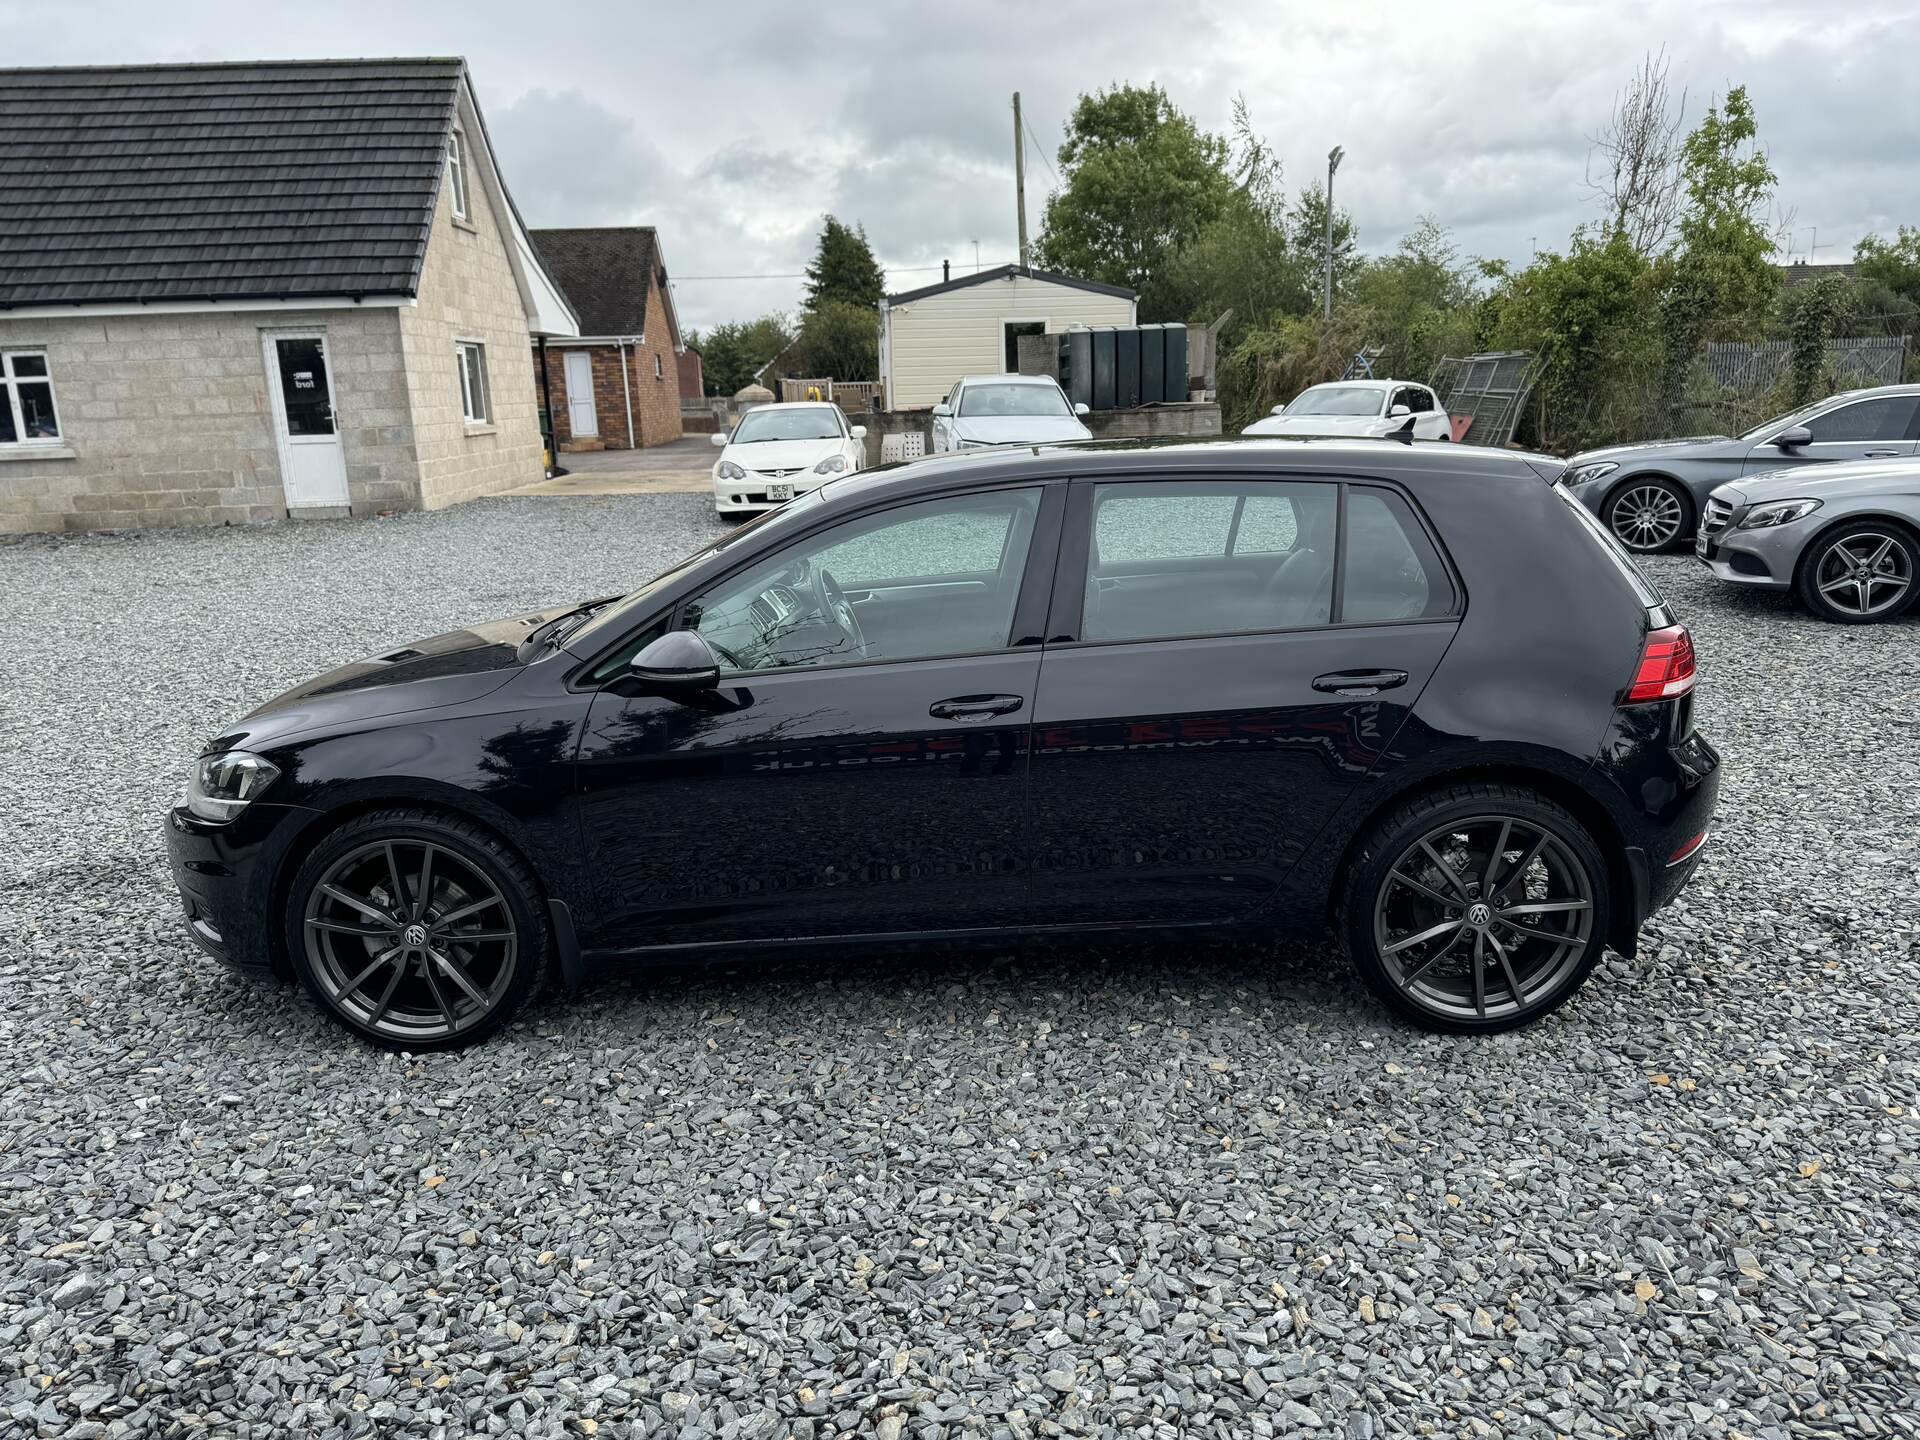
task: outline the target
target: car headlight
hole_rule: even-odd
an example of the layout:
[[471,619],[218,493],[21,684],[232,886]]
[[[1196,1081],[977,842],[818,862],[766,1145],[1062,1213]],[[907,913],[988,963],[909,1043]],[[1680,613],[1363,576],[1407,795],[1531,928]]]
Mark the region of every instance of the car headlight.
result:
[[745,479],[747,472],[738,464],[729,460],[723,460],[718,463],[716,473],[718,477],[723,480],[735,481]]
[[834,454],[824,459],[814,467],[814,472],[818,474],[835,474],[843,472],[847,469],[847,462],[845,456],[840,454]]
[[1817,499],[1806,498],[1767,503],[1757,506],[1744,517],[1738,528],[1743,529],[1767,528],[1788,524],[1803,518],[1818,509],[1822,502]]
[[1592,462],[1575,467],[1568,473],[1567,482],[1571,485],[1579,485],[1603,478],[1621,468],[1617,462]]
[[214,822],[225,822],[234,818],[279,776],[281,770],[265,758],[248,752],[235,750],[203,757],[196,763],[186,796],[186,807],[194,816]]

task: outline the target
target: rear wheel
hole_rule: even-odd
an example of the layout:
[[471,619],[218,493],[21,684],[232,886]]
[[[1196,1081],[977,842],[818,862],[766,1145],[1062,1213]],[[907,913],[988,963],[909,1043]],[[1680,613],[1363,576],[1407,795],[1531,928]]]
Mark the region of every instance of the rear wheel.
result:
[[1920,543],[1902,527],[1883,521],[1864,520],[1842,526],[1820,537],[1803,553],[1796,570],[1796,589],[1803,603],[1815,614],[1838,623],[1871,623],[1893,618],[1909,607],[1920,594]]
[[365,1038],[387,1048],[419,1052],[464,1047],[505,1027],[544,979],[551,945],[539,884],[524,860],[483,827],[432,811],[402,808],[357,817],[327,836],[303,862],[293,880],[286,919],[289,954],[301,982],[333,1017]]
[[1494,1032],[1520,1027],[1558,1007],[1582,984],[1606,946],[1608,902],[1605,862],[1590,834],[1564,809],[1525,787],[1478,784],[1453,787],[1425,796],[1390,814],[1376,826],[1349,872],[1340,914],[1342,940],[1366,984],[1395,1012],[1427,1028],[1460,1032]]
[[1653,553],[1667,548],[1686,535],[1691,527],[1692,504],[1685,491],[1671,481],[1648,477],[1628,481],[1607,500],[1604,517],[1609,528],[1625,547],[1636,553]]

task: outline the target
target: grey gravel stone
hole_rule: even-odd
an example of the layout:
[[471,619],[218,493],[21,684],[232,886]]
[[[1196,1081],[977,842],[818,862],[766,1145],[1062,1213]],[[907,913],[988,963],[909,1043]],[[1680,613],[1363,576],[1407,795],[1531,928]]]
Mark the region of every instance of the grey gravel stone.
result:
[[1920,1059],[1920,620],[1860,630],[1821,625],[1776,598],[1720,593],[1678,556],[1647,564],[1694,629],[1702,660],[1699,721],[1728,757],[1719,825],[1700,879],[1568,1007],[1528,1032],[1477,1042],[1404,1029],[1364,999],[1327,941],[746,963],[606,978],[465,1055],[405,1058],[358,1047],[294,991],[226,977],[183,940],[157,827],[199,743],[271,692],[335,663],[470,621],[622,588],[723,529],[695,496],[491,501],[380,521],[0,542],[0,1139],[0,1422],[8,1436],[846,1436],[1345,1434],[1914,1437],[1920,1406]]

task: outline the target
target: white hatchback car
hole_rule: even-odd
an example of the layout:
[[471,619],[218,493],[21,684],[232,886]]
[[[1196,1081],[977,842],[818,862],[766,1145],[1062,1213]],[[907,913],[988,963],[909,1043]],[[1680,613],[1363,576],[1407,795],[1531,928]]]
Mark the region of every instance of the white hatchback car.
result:
[[1452,440],[1452,422],[1433,391],[1427,386],[1407,381],[1362,379],[1331,382],[1309,387],[1292,401],[1244,428],[1242,435],[1379,436],[1399,431],[1412,416],[1415,439]]
[[1080,418],[1088,412],[1085,404],[1070,404],[1057,381],[1046,375],[1003,374],[964,377],[956,383],[946,399],[932,408],[932,448],[935,454],[1003,444],[1036,444],[1091,439],[1091,432]]
[[717,511],[724,516],[742,516],[776,507],[834,477],[862,469],[865,459],[865,426],[850,425],[841,409],[830,401],[764,404],[746,412],[731,433],[716,433],[711,440],[723,449],[711,472]]

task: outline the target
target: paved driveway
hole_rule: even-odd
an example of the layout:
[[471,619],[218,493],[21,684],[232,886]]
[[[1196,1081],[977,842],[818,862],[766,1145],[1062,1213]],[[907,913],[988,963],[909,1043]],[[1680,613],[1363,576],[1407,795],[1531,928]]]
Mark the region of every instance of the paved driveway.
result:
[[0,541],[0,1353],[0,1432],[10,1436],[852,1436],[962,1440],[1112,1433],[1152,1436],[1749,1437],[1911,1435],[1920,1407],[1920,730],[1920,620],[1858,630],[1816,623],[1777,598],[1716,591],[1682,558],[1647,563],[1698,637],[1700,722],[1727,753],[1720,826],[1699,880],[1648,927],[1638,960],[1608,959],[1572,1003],[1527,1032],[1478,1040],[1408,1030],[1367,1000],[1332,945],[1120,947],[749,962],[608,976],[467,1054],[395,1057],[352,1042],[297,992],[229,977],[188,946],[164,868],[159,825],[201,743],[260,699],[324,667],[472,620],[631,585],[728,528],[696,495],[505,498],[383,520]]
[[707,434],[689,435],[663,445],[636,450],[616,450],[562,454],[558,460],[571,473],[551,480],[543,480],[514,491],[515,495],[607,495],[688,492],[710,493],[709,473],[718,453]]

